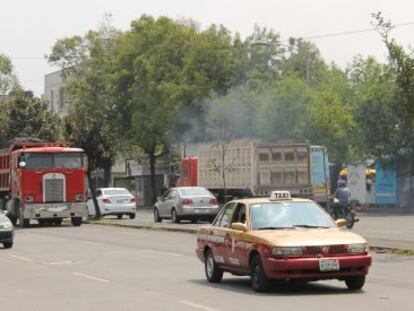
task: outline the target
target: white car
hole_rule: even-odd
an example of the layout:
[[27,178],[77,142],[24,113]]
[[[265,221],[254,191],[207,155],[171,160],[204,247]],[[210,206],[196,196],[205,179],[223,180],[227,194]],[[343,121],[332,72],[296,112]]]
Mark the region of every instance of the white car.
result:
[[[135,198],[127,189],[123,188],[100,188],[96,190],[96,194],[98,203],[102,216],[115,215],[120,219],[121,219],[123,215],[128,215],[130,219],[134,219],[136,215],[136,202]],[[88,211],[90,216],[94,216],[96,213],[93,201],[91,198],[87,202]]]

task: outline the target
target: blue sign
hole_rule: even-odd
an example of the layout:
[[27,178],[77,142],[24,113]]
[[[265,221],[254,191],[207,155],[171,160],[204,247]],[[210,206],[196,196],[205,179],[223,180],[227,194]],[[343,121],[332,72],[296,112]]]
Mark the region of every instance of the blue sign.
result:
[[314,193],[322,193],[326,194],[327,190],[326,188],[328,179],[329,173],[328,157],[325,149],[321,146],[311,146],[310,166],[311,176],[311,181],[314,188]]
[[397,175],[395,170],[387,168],[387,169],[381,167],[379,163],[376,163],[376,181],[375,186],[376,196],[375,200],[376,204],[397,204]]

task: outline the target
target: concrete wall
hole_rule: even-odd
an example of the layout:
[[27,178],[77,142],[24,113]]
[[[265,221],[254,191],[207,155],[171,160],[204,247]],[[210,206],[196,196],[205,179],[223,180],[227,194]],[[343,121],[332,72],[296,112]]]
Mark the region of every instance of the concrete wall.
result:
[[59,70],[45,75],[44,80],[44,93],[43,97],[48,103],[50,111],[54,112],[61,118],[65,117],[68,113],[69,105],[70,107],[70,102],[69,98],[65,94],[63,89],[64,81],[61,75],[61,71]]

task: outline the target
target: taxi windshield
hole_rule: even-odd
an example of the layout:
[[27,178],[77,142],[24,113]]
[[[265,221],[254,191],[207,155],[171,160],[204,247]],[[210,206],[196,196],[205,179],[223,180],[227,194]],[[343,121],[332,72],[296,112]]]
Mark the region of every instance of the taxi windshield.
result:
[[316,204],[312,202],[301,202],[287,201],[285,202],[278,202],[253,204],[251,207],[251,222],[253,230],[277,229],[292,228],[329,228],[336,227],[335,223],[326,211]]

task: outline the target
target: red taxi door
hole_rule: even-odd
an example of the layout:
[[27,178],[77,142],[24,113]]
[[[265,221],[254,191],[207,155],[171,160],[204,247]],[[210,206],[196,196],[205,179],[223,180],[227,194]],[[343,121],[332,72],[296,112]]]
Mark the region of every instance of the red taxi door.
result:
[[[243,238],[244,232],[228,228],[226,231],[225,240],[225,256],[226,266],[232,269],[239,270],[244,270],[248,269],[248,260],[246,254],[246,243]],[[243,203],[238,203],[234,211],[232,218],[231,223],[246,223],[246,207]]]
[[226,237],[227,232],[235,209],[236,203],[230,202],[225,205],[219,215],[216,219],[212,227],[208,233],[207,239],[213,254],[216,263],[222,266],[228,264],[227,256]]

